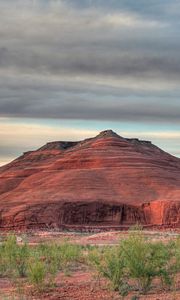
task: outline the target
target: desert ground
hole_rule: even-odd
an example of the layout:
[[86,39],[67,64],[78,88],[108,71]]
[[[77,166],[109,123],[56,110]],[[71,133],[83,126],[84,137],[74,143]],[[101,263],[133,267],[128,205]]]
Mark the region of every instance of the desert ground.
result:
[[[98,273],[93,267],[86,263],[84,259],[80,257],[78,260],[72,263],[67,270],[60,270],[55,277],[55,283],[53,287],[46,286],[41,290],[36,288],[24,278],[10,277],[1,275],[0,280],[0,299],[5,300],[30,300],[47,299],[54,300],[58,299],[65,300],[117,300],[125,299],[130,300],[140,299],[143,300],[147,299],[158,300],[176,300],[180,299],[180,278],[179,273],[176,277],[176,281],[175,286],[163,287],[159,284],[158,279],[155,279],[152,284],[151,289],[144,295],[137,291],[129,291],[128,295],[122,296],[118,291],[114,291],[108,279],[98,275]],[[37,232],[16,233],[16,243],[21,247],[25,240],[29,247],[33,248],[43,244],[47,244],[51,245],[54,243],[58,244],[65,243],[63,242],[81,246],[82,250],[82,255],[86,255],[89,249],[93,249],[93,247],[100,249],[107,247],[116,247],[120,241],[128,239],[129,231],[124,231],[120,232],[116,231],[112,232],[85,233],[46,231],[35,231]],[[144,231],[143,234],[147,241],[158,242],[168,243],[179,238],[179,232],[165,230],[163,231]],[[8,233],[1,233],[1,244],[7,237]]]

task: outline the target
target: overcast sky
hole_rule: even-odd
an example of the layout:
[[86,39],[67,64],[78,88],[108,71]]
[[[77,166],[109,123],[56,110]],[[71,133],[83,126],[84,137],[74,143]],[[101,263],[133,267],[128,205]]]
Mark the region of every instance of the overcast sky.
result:
[[49,141],[58,140],[74,140],[96,135],[98,131],[111,128],[121,135],[152,140],[156,144],[176,156],[180,156],[180,0],[65,0],[0,0],[0,164],[4,164],[19,155],[24,151],[34,149]]

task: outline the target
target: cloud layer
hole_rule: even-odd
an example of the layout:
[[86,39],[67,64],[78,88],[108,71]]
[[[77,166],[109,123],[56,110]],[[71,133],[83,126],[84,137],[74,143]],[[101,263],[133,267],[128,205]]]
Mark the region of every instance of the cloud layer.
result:
[[[137,1],[131,0],[35,0],[0,0],[0,118],[24,118],[74,120],[93,120],[130,122],[146,124],[157,123],[157,131],[160,124],[174,124],[176,131],[180,129],[180,42],[179,36],[180,28],[180,4],[178,0],[141,0]],[[5,152],[12,135],[8,136],[1,146],[1,153]],[[41,130],[36,129],[40,137]],[[26,126],[23,132],[28,132]]]
[[103,119],[144,120],[145,118],[157,121],[179,122],[179,102],[180,90],[179,86],[180,74],[180,42],[179,37],[180,24],[177,11],[175,9],[178,5],[177,1],[151,1],[151,5],[144,1],[138,1],[139,6],[132,1],[90,1],[0,1],[1,18],[0,23],[0,81],[1,85],[0,102],[0,116],[36,117],[40,118]]

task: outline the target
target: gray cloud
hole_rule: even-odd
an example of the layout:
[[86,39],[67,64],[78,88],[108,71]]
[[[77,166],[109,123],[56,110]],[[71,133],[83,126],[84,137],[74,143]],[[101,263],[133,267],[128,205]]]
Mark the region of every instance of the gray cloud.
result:
[[162,121],[179,123],[179,100],[176,99],[176,95],[174,96],[173,103],[169,100],[169,95],[163,95],[161,98],[161,94],[159,91],[160,97],[157,96],[158,92],[144,98],[144,91],[131,91],[132,95],[131,96],[129,90],[114,90],[96,88],[96,90],[87,87],[84,87],[81,91],[79,86],[75,87],[55,86],[46,85],[48,86],[41,85],[38,87],[27,86],[22,89],[8,90],[1,91],[7,96],[8,92],[10,95],[0,102],[0,116],[32,117],[39,118],[81,119],[107,120],[140,121],[146,121],[151,122],[153,121],[164,122]]
[[179,123],[180,99],[180,90],[179,86],[180,76],[180,45],[179,34],[180,26],[175,7],[179,7],[177,1],[158,1],[153,0],[127,1],[47,1],[1,1],[0,6],[1,14],[0,29],[0,116],[47,118],[78,119],[117,120],[174,122]]

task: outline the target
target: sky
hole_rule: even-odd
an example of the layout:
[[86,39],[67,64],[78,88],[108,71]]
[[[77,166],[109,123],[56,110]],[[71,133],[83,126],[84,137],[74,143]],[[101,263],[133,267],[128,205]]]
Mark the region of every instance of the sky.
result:
[[180,0],[172,0],[60,0],[0,0],[0,165],[5,164],[26,151],[35,149],[50,141],[61,140],[79,140],[96,135],[101,130],[112,129],[122,136],[149,140],[171,154],[180,157],[180,7]]

